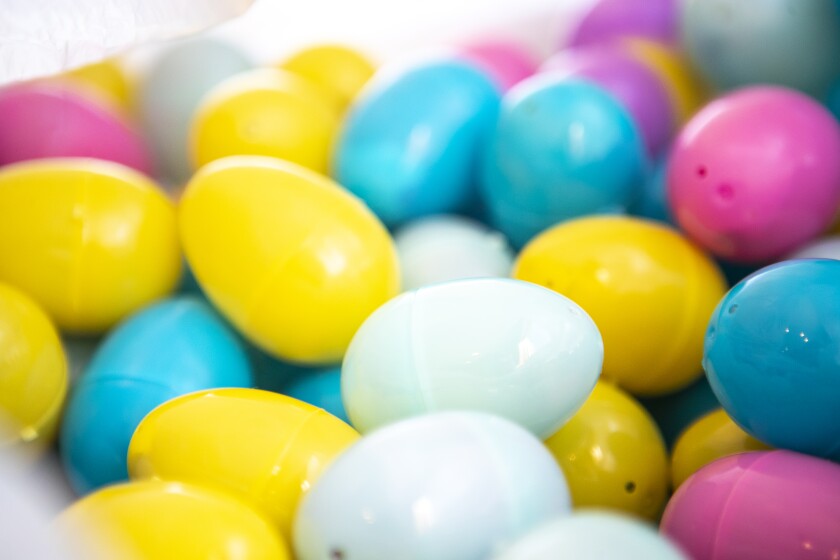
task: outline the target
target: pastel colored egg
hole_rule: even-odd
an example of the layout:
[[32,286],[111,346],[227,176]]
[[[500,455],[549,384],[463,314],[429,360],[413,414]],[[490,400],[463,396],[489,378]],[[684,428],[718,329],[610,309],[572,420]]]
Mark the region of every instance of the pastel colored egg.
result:
[[8,285],[0,283],[0,419],[4,423],[0,428],[0,452],[7,446],[12,446],[39,454],[43,452],[53,440],[68,386],[67,362],[57,331],[44,311],[27,295]]
[[492,223],[507,235],[515,247],[520,247],[543,230],[560,222],[587,214],[624,212],[635,196],[646,165],[646,157],[641,137],[630,115],[620,103],[603,89],[589,83],[543,74],[523,81],[505,96],[499,120],[487,146],[481,178],[481,189]]
[[440,215],[414,221],[396,231],[394,239],[399,256],[403,279],[403,290],[413,290],[436,283],[466,278],[489,277],[508,277],[514,260],[513,251],[502,234],[470,219],[452,215]]
[[667,175],[668,155],[663,155],[656,162],[653,168],[642,183],[637,199],[631,204],[628,210],[631,215],[664,223],[670,225],[674,225],[674,220],[672,216],[667,194]]
[[677,42],[678,34],[679,8],[677,0],[597,0],[573,27],[567,41],[567,46],[576,46],[608,42],[624,36],[639,36],[667,43]]
[[555,560],[560,550],[565,557],[583,560],[594,560],[610,558],[621,558],[625,560],[686,560],[686,556],[667,538],[659,535],[654,527],[630,517],[603,511],[583,511],[545,523],[526,535],[500,554],[492,558],[496,560]]
[[281,392],[291,397],[325,410],[348,424],[349,420],[344,407],[341,394],[341,366],[336,367],[324,368],[298,376],[284,386]]
[[188,153],[190,124],[203,96],[215,86],[227,78],[250,69],[252,63],[234,46],[213,39],[203,38],[180,43],[164,51],[151,65],[143,75],[138,92],[138,112],[160,173],[166,180],[178,185],[189,179],[193,169]]
[[671,474],[674,488],[678,488],[686,479],[706,465],[720,458],[744,452],[768,450],[770,447],[757,440],[745,432],[732,421],[723,409],[719,409],[704,416],[691,425],[678,439],[673,451]]
[[840,342],[840,293],[837,289],[837,279],[840,275],[840,260],[793,260],[766,267],[735,286],[719,304],[708,325],[703,363],[709,381],[722,406],[736,423],[756,438],[772,446],[840,460],[840,377],[836,374],[837,347]]
[[604,381],[598,383],[585,403],[565,424],[544,442],[561,467],[568,483],[575,508],[589,507],[613,509],[656,521],[661,513],[667,499],[669,486],[668,457],[662,437],[653,419],[638,402],[618,388]]
[[476,67],[459,59],[435,59],[382,68],[351,108],[337,140],[332,162],[332,173],[336,180],[362,199],[390,227],[421,216],[462,210],[472,201],[479,155],[486,137],[494,122],[498,110],[499,94],[491,79]]
[[116,59],[108,59],[81,67],[80,67],[60,75],[58,79],[67,79],[82,86],[92,93],[105,99],[127,115],[131,113],[133,106],[133,85],[122,64]]
[[265,68],[233,76],[216,85],[203,99],[193,118],[190,133],[191,156],[196,168],[230,155],[263,155],[284,159],[323,173],[327,171],[329,155],[338,124],[338,115],[329,95],[304,78],[285,70]]
[[649,396],[672,392],[688,385],[702,374],[700,366],[703,350],[703,339],[708,320],[727,288],[725,281],[714,262],[672,228],[636,218],[599,216],[579,219],[552,228],[533,240],[520,254],[514,267],[513,277],[548,287],[578,303],[594,320],[604,340],[604,356],[603,377],[612,381],[633,394]]
[[334,44],[321,44],[306,47],[294,52],[279,63],[279,67],[303,77],[318,85],[336,97],[339,109],[344,110],[354,99],[362,88],[374,74],[376,69],[372,61],[363,53],[349,46]]
[[203,389],[217,387],[250,387],[253,383],[248,361],[234,334],[206,303],[194,297],[178,297],[149,307],[132,316],[112,330],[99,347],[85,371],[74,387],[61,425],[61,455],[69,480],[77,493],[86,493],[103,485],[128,479],[126,455],[132,435],[142,419],[157,406],[177,396]]
[[661,524],[662,533],[673,540],[693,559],[760,558],[771,560],[805,560],[813,558],[831,558],[840,548],[840,466],[825,460],[782,450],[738,454],[718,460],[698,471],[681,486],[670,500]]
[[131,169],[109,162],[87,159],[50,159],[17,164],[0,169],[0,280],[22,289],[40,304],[63,331],[92,334],[102,332],[129,314],[174,290],[180,276],[181,260],[173,205],[155,184]]
[[473,412],[443,412],[402,421],[364,437],[335,461],[303,499],[295,517],[293,540],[297,559],[306,560],[333,558],[380,560],[409,557],[419,560],[479,560],[546,520],[569,513],[569,493],[563,475],[540,441],[515,424],[495,416]]
[[73,541],[80,557],[96,559],[121,558],[128,560],[202,560],[210,558],[221,560],[287,560],[291,558],[286,543],[266,519],[243,502],[219,490],[185,483],[170,483],[159,481],[145,481],[117,485],[104,488],[75,503],[58,517],[55,526],[58,533]]
[[433,285],[396,297],[375,311],[357,331],[342,365],[342,392],[347,412],[354,426],[363,433],[396,420],[439,410],[477,410],[497,414],[520,424],[542,438],[551,434],[582,405],[600,375],[603,352],[601,338],[594,323],[577,304],[565,297],[530,283],[507,279],[472,279]]
[[493,40],[474,41],[457,49],[458,54],[482,68],[492,77],[503,92],[508,90],[519,82],[537,72],[538,62],[533,54],[525,46],[513,41]]
[[335,457],[356,441],[358,434],[349,426],[323,410],[286,396],[254,389],[217,389],[196,392],[170,400],[149,413],[137,428],[128,451],[129,472],[133,480],[154,479],[191,482],[208,486],[227,489],[262,511],[285,536],[289,533],[293,516],[301,496],[305,495]]
[[291,163],[264,157],[236,157],[216,162],[200,170],[188,185],[180,206],[180,229],[186,257],[202,289],[226,317],[254,343],[278,357],[292,361],[311,364],[326,364],[340,362],[353,334],[367,316],[399,291],[398,259],[390,235],[364,204],[327,178]]
[[655,397],[639,398],[640,402],[654,418],[669,449],[673,447],[677,439],[687,427],[706,414],[721,407],[704,374],[690,385],[675,392]]
[[[840,50],[840,13],[834,0],[789,1],[785,0],[687,0],[682,13],[682,31],[685,48],[692,60],[708,79],[719,88],[726,90],[760,83],[781,85],[801,90],[813,95],[823,95],[830,84],[840,76],[840,58],[836,55]],[[762,17],[754,17],[759,11]]]
[[0,166],[27,160],[62,157],[86,157],[102,159],[122,164],[149,175],[153,172],[150,155],[140,136],[109,103],[98,103],[95,96],[85,95],[85,91],[72,83],[52,81],[48,82],[33,82],[11,86],[0,90]]
[[829,259],[840,260],[840,235],[831,235],[816,240],[802,246],[787,257],[789,259]]
[[720,98],[707,106],[688,123],[677,138],[668,170],[668,196],[678,223],[691,237],[717,255],[730,261],[747,263],[767,261],[782,256],[825,231],[833,221],[840,203],[840,125],[823,106],[801,93],[781,87],[749,87]]

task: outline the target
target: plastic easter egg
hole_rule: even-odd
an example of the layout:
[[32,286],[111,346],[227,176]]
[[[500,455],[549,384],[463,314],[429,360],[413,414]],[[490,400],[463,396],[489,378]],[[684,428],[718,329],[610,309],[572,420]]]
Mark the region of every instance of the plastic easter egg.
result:
[[811,242],[799,248],[787,257],[789,259],[829,259],[840,260],[840,235],[831,235]]
[[282,393],[299,400],[325,410],[345,422],[349,424],[349,420],[344,407],[341,394],[341,366],[324,368],[298,376],[282,388]]
[[576,508],[587,507],[607,508],[618,510],[655,521],[661,513],[666,501],[669,486],[668,457],[663,440],[653,419],[640,404],[624,392],[604,381],[597,384],[587,400],[571,419],[544,442],[560,465],[569,485],[573,504]]
[[138,111],[160,172],[168,180],[177,184],[187,180],[193,171],[188,152],[189,141],[188,136],[191,120],[203,96],[216,85],[228,77],[250,69],[251,64],[241,52],[232,46],[212,39],[203,38],[178,44],[163,52],[152,64],[144,76],[138,92]]
[[513,41],[491,40],[485,40],[468,44],[458,49],[458,54],[477,65],[489,74],[503,92],[508,90],[519,82],[532,75],[537,71],[538,63],[533,54],[522,45]]
[[227,318],[254,343],[282,359],[311,364],[338,363],[357,328],[372,311],[399,292],[398,258],[389,234],[365,205],[325,177],[288,162],[262,157],[229,158],[206,166],[193,177],[180,203],[180,231],[187,259],[202,289]]
[[736,262],[761,262],[780,257],[820,234],[832,223],[840,204],[840,125],[823,106],[800,92],[776,87],[754,87],[736,91],[709,104],[688,123],[676,140],[668,172],[668,196],[679,225],[688,235],[720,257]]
[[76,385],[68,403],[61,427],[61,451],[64,465],[73,488],[79,493],[85,493],[106,484],[127,479],[126,455],[131,437],[141,420],[157,406],[177,396],[202,389],[217,387],[250,387],[253,382],[246,356],[235,336],[207,304],[194,297],[181,297],[162,302],[133,315],[109,333]]
[[838,120],[840,120],[840,80],[839,78],[829,90],[829,92],[826,98],[826,104],[829,109]]
[[667,172],[668,156],[663,154],[657,161],[645,180],[641,184],[641,188],[636,199],[630,206],[628,210],[631,215],[673,225],[674,221],[667,197]]
[[362,199],[389,227],[426,215],[456,211],[465,208],[473,198],[477,160],[486,137],[497,115],[499,94],[491,79],[473,65],[457,59],[435,59],[380,70],[350,110],[337,141],[332,163],[332,172],[336,180]]
[[624,560],[686,560],[685,555],[668,539],[658,534],[654,527],[630,517],[603,511],[584,511],[545,523],[529,533],[499,555],[493,557],[494,560],[555,560],[561,553],[563,557],[581,560],[599,560],[619,557]]
[[840,73],[840,15],[835,0],[687,0],[682,13],[682,28],[684,45],[693,62],[709,81],[721,89],[730,89],[760,83],[781,85],[801,90],[814,95],[822,95]]
[[235,493],[265,513],[284,534],[288,534],[297,504],[335,457],[357,440],[358,434],[348,425],[320,409],[287,396],[254,389],[218,389],[197,392],[171,400],[155,409],[141,422],[132,439],[128,454],[129,471],[133,480],[157,479],[193,482],[226,489]]
[[840,460],[840,380],[836,365],[837,348],[840,343],[840,293],[837,288],[840,277],[840,260],[793,260],[764,268],[734,287],[719,304],[708,325],[703,364],[712,388],[729,416],[754,437],[772,446]]
[[603,375],[631,393],[647,396],[672,392],[686,386],[699,377],[705,330],[712,312],[726,291],[725,281],[714,262],[673,229],[656,223],[634,218],[602,216],[578,219],[548,230],[532,241],[520,254],[514,267],[513,277],[551,288],[576,302],[592,317],[603,337],[605,349]]
[[396,297],[375,311],[357,331],[342,364],[342,395],[352,424],[363,433],[399,419],[438,410],[477,410],[497,414],[520,424],[540,437],[548,437],[583,404],[596,382],[601,370],[603,347],[597,327],[574,301],[533,284],[507,279],[472,279],[433,285]]
[[141,138],[108,103],[97,103],[97,98],[85,94],[84,90],[69,82],[34,82],[16,85],[0,90],[0,166],[27,160],[61,157],[91,157],[120,163],[146,174],[152,174],[151,158]]
[[519,248],[541,231],[562,221],[592,213],[622,213],[635,197],[637,188],[642,179],[646,161],[641,137],[629,114],[616,99],[598,86],[544,74],[523,81],[505,96],[500,117],[484,158],[481,186],[491,221]]
[[631,115],[641,134],[649,155],[656,156],[663,150],[669,140],[675,125],[672,105],[664,85],[657,75],[644,64],[615,47],[591,47],[564,50],[558,53],[542,64],[541,71],[571,79],[583,79],[601,87],[616,98]]
[[25,294],[8,285],[0,283],[0,418],[9,434],[0,429],[0,449],[10,445],[18,446],[25,444],[34,451],[41,451],[49,445],[55,434],[56,427],[67,390],[68,379],[67,363],[57,331],[44,311]]
[[25,291],[45,309],[61,330],[86,333],[102,332],[130,313],[171,292],[178,282],[181,265],[173,205],[156,185],[140,174],[117,164],[89,159],[51,159],[17,164],[0,169],[0,279]]
[[145,481],[116,485],[102,489],[75,503],[58,517],[55,529],[72,539],[85,558],[99,559],[122,558],[129,560],[203,560],[211,558],[221,560],[289,560],[290,556],[285,542],[266,519],[243,502],[219,490],[190,484]]
[[661,525],[661,531],[676,542],[692,559],[729,559],[804,560],[815,558],[831,558],[840,548],[840,465],[816,458],[780,450],[738,454],[721,459],[708,465],[689,478],[677,491],[668,504]]
[[337,98],[338,107],[342,110],[350,104],[362,88],[374,74],[375,66],[364,54],[348,46],[324,44],[306,47],[295,52],[280,62],[279,67],[303,77],[325,89]]
[[706,465],[720,458],[743,452],[768,450],[770,447],[757,440],[745,432],[732,421],[723,409],[718,409],[699,419],[686,430],[677,441],[672,455],[671,470],[673,487],[677,488],[690,476]]
[[645,407],[655,420],[665,441],[668,448],[672,448],[679,435],[695,421],[710,412],[721,407],[705,376],[703,374],[692,384],[678,391],[657,397],[640,398],[639,402]]
[[639,36],[667,43],[676,42],[678,34],[678,0],[597,0],[570,31],[567,46],[575,46],[608,42],[624,36]]
[[458,279],[484,277],[508,277],[514,260],[513,252],[503,235],[467,218],[450,215],[446,216],[435,216],[414,221],[397,231],[394,237],[402,271],[403,289],[412,290],[436,283]]
[[338,115],[327,93],[304,78],[290,72],[278,69],[261,69],[231,77],[214,87],[202,100],[191,125],[190,140],[192,159],[197,168],[213,161],[230,155],[266,155],[287,160],[322,173],[327,171],[328,157],[338,124]]
[[295,517],[293,542],[298,560],[334,558],[381,560],[410,557],[416,560],[479,560],[487,557],[498,547],[510,542],[546,520],[570,513],[568,487],[559,468],[539,440],[515,424],[491,415],[473,412],[443,412],[406,420],[378,430],[362,439],[338,458],[304,497]]
[[84,66],[63,74],[58,78],[67,79],[106,99],[127,114],[131,111],[133,104],[133,96],[132,85],[125,71],[119,61],[115,59],[109,59]]

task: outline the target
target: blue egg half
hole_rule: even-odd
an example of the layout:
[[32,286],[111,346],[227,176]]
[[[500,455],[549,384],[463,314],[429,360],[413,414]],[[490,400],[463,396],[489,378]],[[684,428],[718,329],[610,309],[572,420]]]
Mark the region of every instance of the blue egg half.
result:
[[482,191],[492,222],[519,248],[541,231],[564,220],[597,213],[623,213],[634,199],[643,180],[647,162],[641,137],[631,117],[617,100],[600,88],[590,83],[546,75],[537,75],[516,85],[504,99],[499,120],[485,154],[481,182]]
[[279,392],[323,409],[350,425],[348,417],[343,404],[341,392],[341,365],[330,367],[322,368],[299,375],[290,382]]
[[419,216],[465,210],[473,203],[481,148],[496,119],[500,95],[490,78],[467,62],[447,59],[435,59],[412,64],[398,69],[383,69],[372,80],[351,108],[337,142],[333,163],[333,178],[362,199],[389,228]]
[[236,336],[207,303],[195,297],[178,297],[148,307],[125,320],[106,337],[78,382],[69,400],[61,426],[61,451],[63,463],[71,484],[76,492],[83,494],[107,484],[127,479],[126,454],[134,430],[147,413],[167,400],[197,390],[220,387],[249,387],[253,385],[251,370],[245,353]]
[[713,390],[730,417],[751,435],[772,446],[840,461],[840,261],[811,259],[785,261],[765,268],[748,277],[733,288],[715,310],[706,335],[703,365]]

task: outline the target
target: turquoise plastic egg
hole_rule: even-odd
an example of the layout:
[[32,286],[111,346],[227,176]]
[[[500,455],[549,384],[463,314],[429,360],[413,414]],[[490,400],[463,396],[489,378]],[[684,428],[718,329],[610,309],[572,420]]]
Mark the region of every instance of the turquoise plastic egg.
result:
[[461,60],[433,59],[380,70],[351,107],[337,142],[333,162],[333,175],[337,181],[365,201],[386,225],[393,226],[417,217],[465,209],[474,198],[474,188],[478,155],[496,117],[500,94],[490,78],[471,64]]
[[481,560],[543,522],[569,513],[571,507],[567,485],[561,470],[541,442],[519,426],[496,416],[473,412],[442,412],[399,422],[362,438],[334,461],[303,498],[295,517],[293,539],[298,560],[348,559],[387,560],[410,558],[417,560]]
[[381,306],[366,320],[354,336],[342,365],[342,395],[351,423],[362,433],[397,420],[438,410],[478,410],[496,414],[520,424],[541,437],[547,437],[576,412],[592,390],[600,374],[603,358],[603,340],[594,322],[576,303],[552,290],[527,282],[509,279],[471,279],[438,284],[403,294]]
[[219,387],[252,387],[251,371],[246,356],[235,335],[206,303],[194,297],[179,297],[150,306],[125,320],[107,336],[77,383],[66,408],[61,428],[61,450],[64,466],[71,484],[76,492],[84,494],[106,484],[128,479],[126,457],[130,440],[136,427],[147,413],[169,399],[198,390]]
[[345,422],[350,424],[344,407],[341,395],[341,369],[339,365],[333,367],[317,368],[296,377],[284,386],[280,392],[289,396],[323,409]]
[[659,158],[645,180],[641,184],[641,188],[636,199],[629,207],[629,214],[665,223],[671,225],[675,225],[668,202],[666,181],[668,157],[664,155]]

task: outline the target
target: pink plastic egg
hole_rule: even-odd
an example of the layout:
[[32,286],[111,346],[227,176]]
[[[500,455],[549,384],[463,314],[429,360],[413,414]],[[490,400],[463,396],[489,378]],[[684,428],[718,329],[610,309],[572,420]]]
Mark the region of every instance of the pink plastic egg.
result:
[[503,91],[507,91],[516,84],[535,73],[539,64],[532,54],[525,48],[517,43],[497,40],[493,41],[488,40],[470,44],[461,48],[459,54],[488,73],[491,77]]

